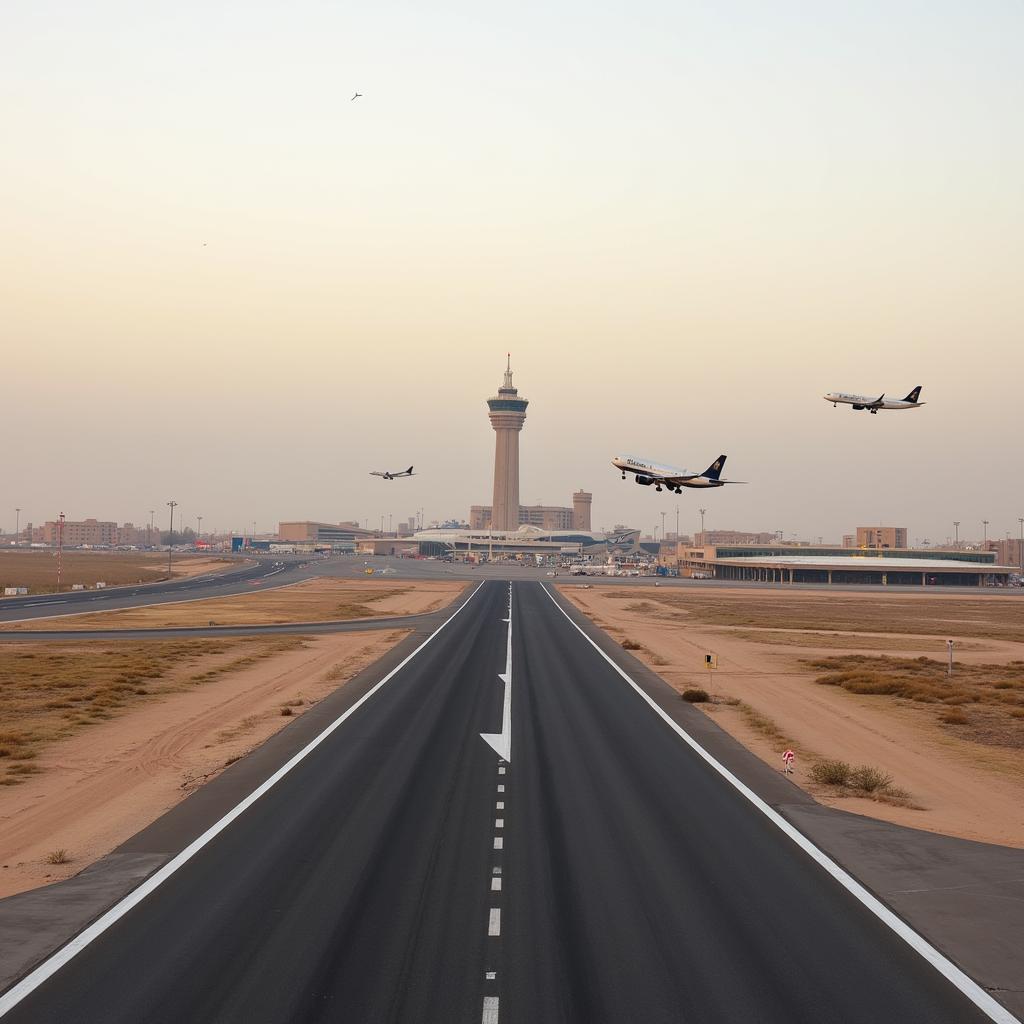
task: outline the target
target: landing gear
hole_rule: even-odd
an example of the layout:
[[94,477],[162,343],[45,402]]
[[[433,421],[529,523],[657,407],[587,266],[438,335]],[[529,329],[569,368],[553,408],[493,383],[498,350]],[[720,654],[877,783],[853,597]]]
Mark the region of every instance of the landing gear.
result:
[[656,485],[656,491],[658,492],[662,492],[662,488],[659,484],[657,487]]
[[874,408],[873,408],[869,410],[872,415],[877,415],[878,410]]
[[626,479],[626,475],[625,472],[622,472],[621,477],[622,481]]

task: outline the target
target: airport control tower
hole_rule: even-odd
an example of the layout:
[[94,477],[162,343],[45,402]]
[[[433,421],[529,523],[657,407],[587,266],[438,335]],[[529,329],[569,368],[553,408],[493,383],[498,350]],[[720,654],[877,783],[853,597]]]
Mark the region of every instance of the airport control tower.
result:
[[492,528],[496,530],[517,530],[519,526],[519,435],[525,420],[528,401],[518,395],[517,389],[513,385],[509,357],[503,384],[497,395],[488,400],[490,422],[496,434],[493,501],[492,506]]

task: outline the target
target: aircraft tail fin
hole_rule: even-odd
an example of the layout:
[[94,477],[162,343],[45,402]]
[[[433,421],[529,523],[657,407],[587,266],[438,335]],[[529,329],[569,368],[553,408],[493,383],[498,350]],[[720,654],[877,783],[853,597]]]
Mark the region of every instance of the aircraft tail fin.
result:
[[408,468],[407,473],[410,475],[414,474],[413,473],[413,467],[412,465]]
[[707,478],[713,480],[719,479],[725,463],[727,456],[723,454],[718,457],[708,468],[702,475]]
[[903,401],[916,404],[918,402],[920,393],[923,387],[919,385],[914,388],[906,397]]

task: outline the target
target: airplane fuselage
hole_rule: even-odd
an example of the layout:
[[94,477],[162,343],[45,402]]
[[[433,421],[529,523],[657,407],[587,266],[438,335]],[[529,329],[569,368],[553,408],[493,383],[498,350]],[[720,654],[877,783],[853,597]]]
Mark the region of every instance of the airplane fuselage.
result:
[[727,482],[709,477],[703,474],[676,467],[627,456],[615,456],[611,463],[620,471],[624,480],[628,472],[634,474],[636,483],[647,486],[654,485],[659,492],[665,487],[676,493],[681,493],[681,487],[698,488],[718,487]]
[[849,404],[857,411],[867,410],[873,414],[880,410],[898,410],[918,408],[927,403],[904,400],[893,400],[887,399],[883,396],[867,396],[841,392],[832,392],[823,396],[824,400],[831,402],[834,406],[841,404]]

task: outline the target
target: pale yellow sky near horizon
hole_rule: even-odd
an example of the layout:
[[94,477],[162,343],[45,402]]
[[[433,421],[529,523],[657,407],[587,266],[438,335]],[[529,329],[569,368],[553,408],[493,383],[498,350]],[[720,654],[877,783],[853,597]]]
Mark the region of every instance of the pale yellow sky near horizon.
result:
[[[270,529],[282,518],[403,519],[422,506],[429,521],[490,501],[492,442],[485,406],[511,350],[517,385],[532,404],[522,439],[522,499],[562,505],[578,486],[594,491],[595,526],[675,524],[694,530],[703,504],[708,525],[837,539],[860,523],[907,524],[913,538],[943,541],[959,518],[962,537],[1016,535],[1023,510],[1019,448],[1024,223],[1023,10],[1016,4],[753,4],[530,5],[497,11],[454,2],[426,11],[413,4],[134,4],[104,0],[88,5],[50,2],[7,11],[0,22],[0,203],[0,377],[4,404],[0,528],[65,513],[141,521],[172,496],[208,527]],[[622,483],[608,460],[621,450],[700,470],[722,451],[745,486],[675,498]],[[835,388],[901,397],[921,383],[925,409],[874,416],[829,407],[820,396]],[[423,475],[387,485],[366,473],[413,462]]]

